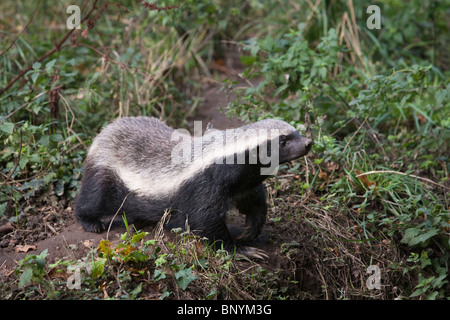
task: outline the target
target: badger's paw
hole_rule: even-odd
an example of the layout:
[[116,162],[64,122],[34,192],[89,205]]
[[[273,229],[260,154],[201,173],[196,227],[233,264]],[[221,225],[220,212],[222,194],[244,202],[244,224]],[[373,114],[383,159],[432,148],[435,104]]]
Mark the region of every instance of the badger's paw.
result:
[[88,232],[100,233],[106,230],[107,227],[105,223],[100,220],[93,221],[89,220],[90,221],[84,220],[80,220],[80,222],[84,230]]
[[250,259],[268,260],[270,258],[264,250],[253,247],[245,246],[239,246],[238,251],[237,249],[237,254],[240,255],[244,256]]

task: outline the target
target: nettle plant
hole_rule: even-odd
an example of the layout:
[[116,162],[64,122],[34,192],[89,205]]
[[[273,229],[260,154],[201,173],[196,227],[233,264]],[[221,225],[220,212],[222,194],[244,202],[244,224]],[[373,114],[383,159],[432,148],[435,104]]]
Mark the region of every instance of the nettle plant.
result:
[[[2,186],[0,190],[0,216],[8,215],[15,212],[17,217],[25,209],[31,197],[46,194],[42,199],[52,204],[56,203],[58,197],[66,196],[69,200],[75,196],[78,185],[79,174],[78,165],[82,160],[84,153],[79,142],[80,137],[72,130],[73,124],[73,114],[66,100],[60,93],[64,91],[63,87],[69,87],[78,79],[74,76],[78,73],[72,69],[78,62],[74,59],[64,62],[60,59],[54,59],[44,64],[36,62],[24,77],[29,80],[29,84],[3,95],[0,99],[0,111],[4,116],[0,117],[0,137],[2,148],[0,155],[0,161],[2,165]],[[61,121],[56,120],[59,114],[59,107],[66,109],[66,121]]]

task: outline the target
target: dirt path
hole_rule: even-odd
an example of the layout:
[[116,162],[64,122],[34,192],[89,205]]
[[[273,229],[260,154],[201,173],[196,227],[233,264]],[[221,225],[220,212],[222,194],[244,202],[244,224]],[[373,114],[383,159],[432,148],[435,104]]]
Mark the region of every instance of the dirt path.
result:
[[[203,91],[204,93],[204,104],[194,117],[187,119],[191,121],[202,121],[203,128],[204,130],[208,123],[211,123],[215,129],[224,130],[224,129],[235,128],[243,125],[243,122],[236,118],[235,117],[231,119],[218,110],[227,106],[227,104],[235,98],[235,94],[228,94],[221,90],[221,84],[219,83],[211,82],[204,85]],[[236,76],[236,81],[240,80]]]

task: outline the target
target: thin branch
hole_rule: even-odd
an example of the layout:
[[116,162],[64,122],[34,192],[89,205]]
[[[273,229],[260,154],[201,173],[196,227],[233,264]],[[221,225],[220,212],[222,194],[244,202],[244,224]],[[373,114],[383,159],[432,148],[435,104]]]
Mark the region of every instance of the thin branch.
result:
[[106,239],[107,240],[109,239],[109,235],[110,229],[116,217],[122,208],[126,201],[128,197],[133,191],[130,191],[124,198],[120,206],[112,218],[110,222],[107,230]]

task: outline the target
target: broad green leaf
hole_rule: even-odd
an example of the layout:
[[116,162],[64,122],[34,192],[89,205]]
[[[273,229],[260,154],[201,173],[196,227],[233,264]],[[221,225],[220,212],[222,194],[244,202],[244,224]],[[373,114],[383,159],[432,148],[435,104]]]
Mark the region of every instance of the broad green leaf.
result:
[[36,84],[37,78],[38,78],[40,73],[39,72],[35,72],[31,74],[31,78],[33,82],[33,84]]
[[45,68],[48,74],[49,72],[49,75],[53,67],[56,62],[56,59],[54,59],[50,61],[45,65]]
[[28,284],[31,280],[33,275],[33,271],[32,268],[26,268],[20,277],[19,284],[19,288],[22,288]]
[[92,279],[96,279],[104,274],[104,267],[107,260],[105,259],[107,258],[97,258],[97,260],[92,263],[92,273],[91,275]]
[[198,279],[198,277],[192,274],[192,269],[188,268],[189,269],[184,269],[179,271],[176,273],[175,274],[175,278],[177,279],[177,283],[183,291],[186,290],[187,286],[193,281],[197,279]]
[[14,129],[14,124],[10,122],[5,122],[0,124],[0,131],[1,131],[10,135],[11,134],[13,133]]
[[146,232],[141,232],[136,234],[132,237],[131,242],[132,244],[138,242],[145,236],[149,233]]

